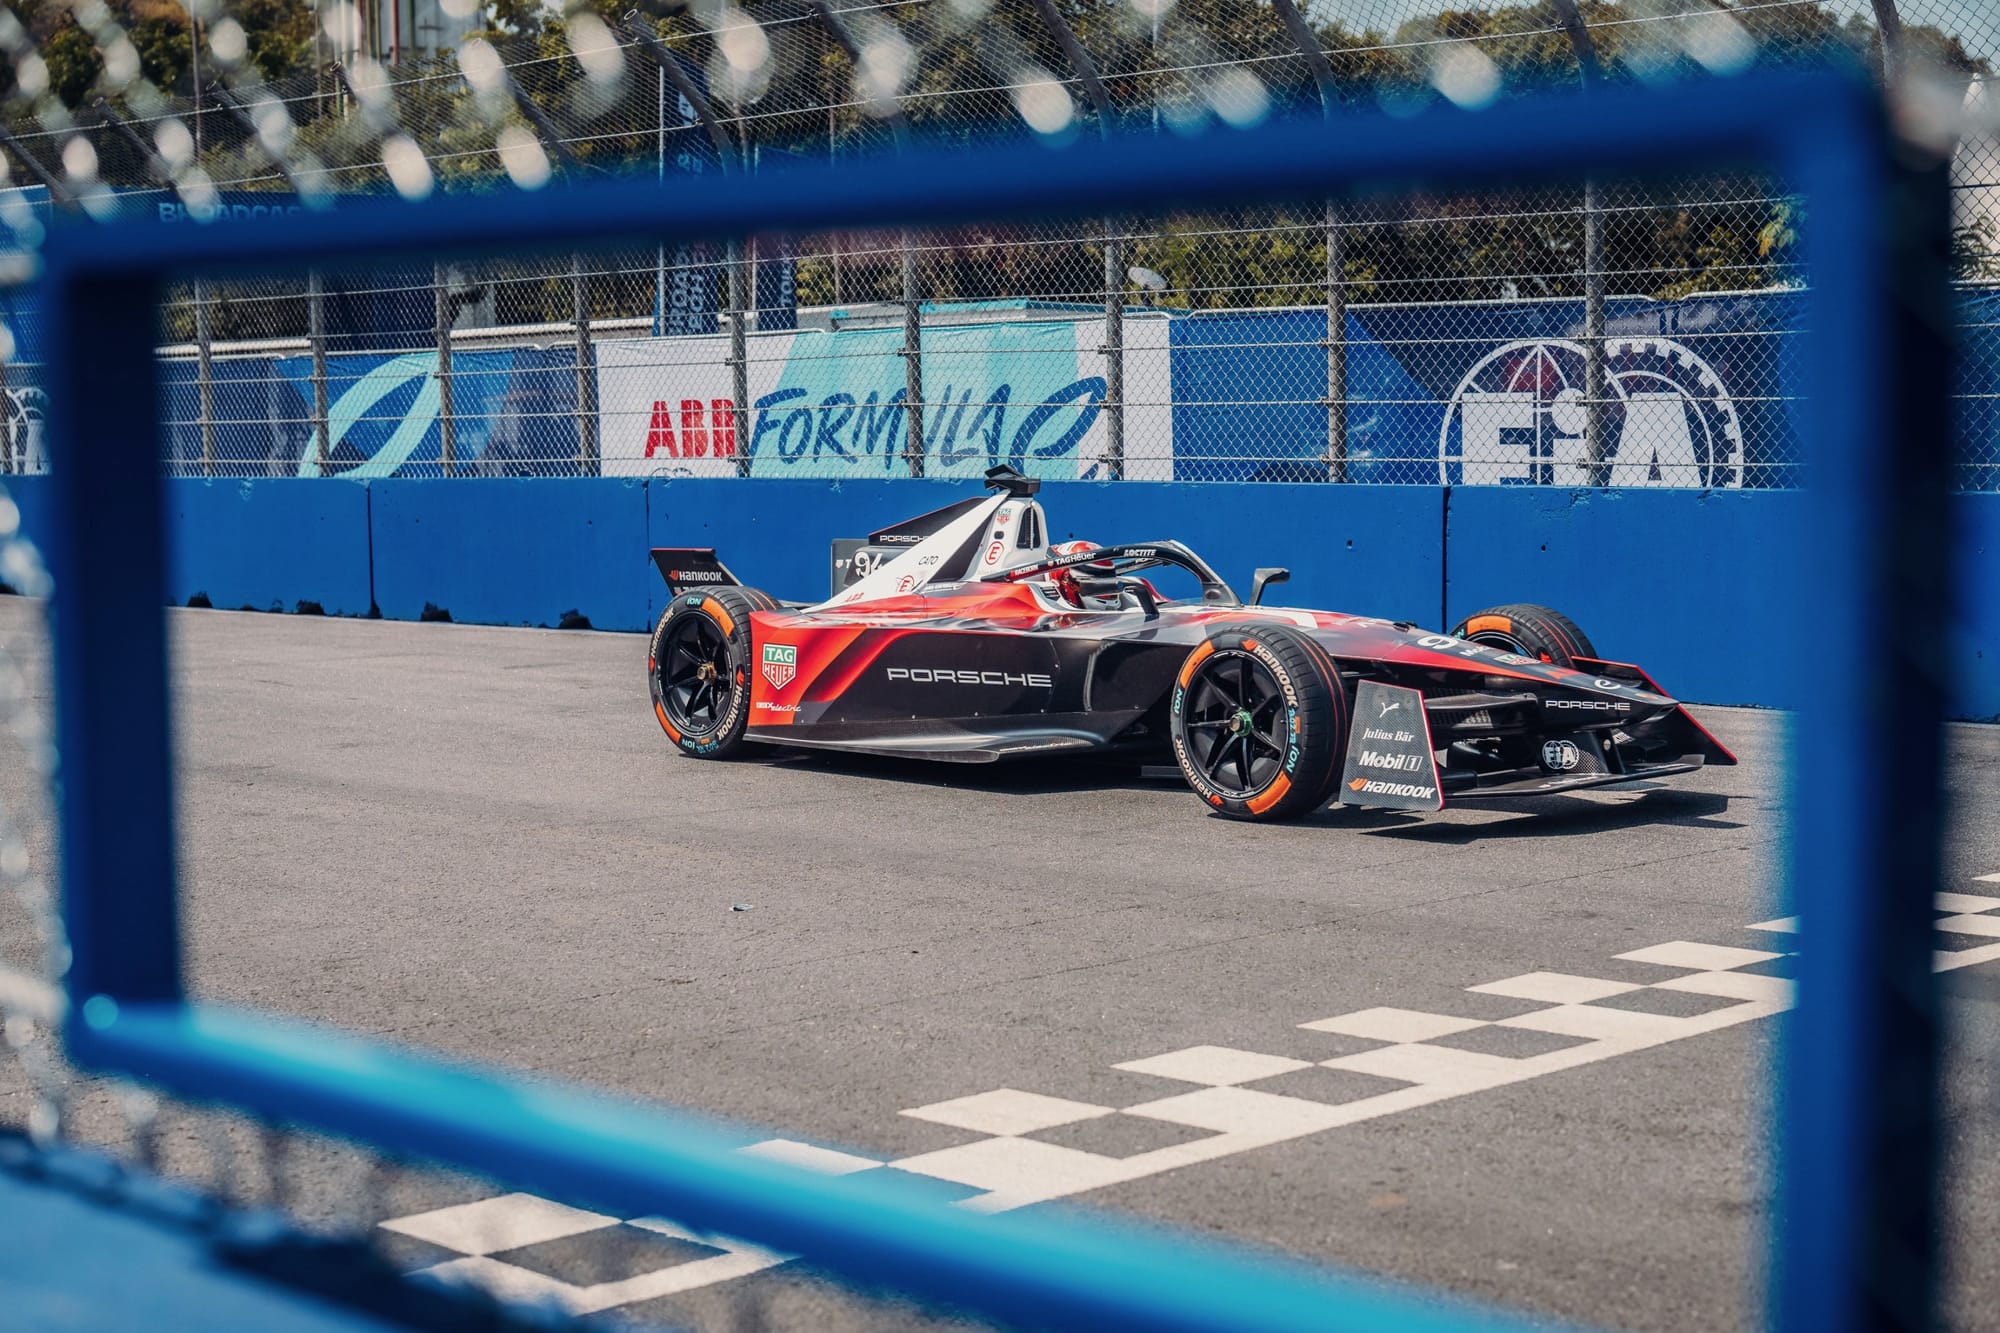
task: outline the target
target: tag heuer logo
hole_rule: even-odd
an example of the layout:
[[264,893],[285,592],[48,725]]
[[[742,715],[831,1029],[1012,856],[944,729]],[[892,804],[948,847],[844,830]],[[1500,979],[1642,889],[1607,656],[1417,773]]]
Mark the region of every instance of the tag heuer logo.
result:
[[783,689],[796,675],[797,646],[781,644],[765,644],[762,651],[762,674],[774,688]]

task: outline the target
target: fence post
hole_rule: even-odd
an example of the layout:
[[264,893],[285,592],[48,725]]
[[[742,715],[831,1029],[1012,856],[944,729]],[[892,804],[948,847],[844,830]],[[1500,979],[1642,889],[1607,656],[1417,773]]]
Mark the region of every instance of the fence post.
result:
[[925,476],[924,392],[921,353],[921,312],[915,248],[910,233],[905,230],[901,238],[902,301],[904,322],[904,341],[899,353],[905,360],[906,460],[908,473],[913,479]]
[[1343,484],[1347,479],[1347,367],[1345,334],[1344,235],[1338,206],[1330,201],[1326,209],[1326,286],[1327,447],[1325,462],[1327,481]]
[[0,334],[0,474],[10,474],[25,470],[25,459],[15,461],[15,434],[11,414],[11,404],[8,380],[9,347],[4,346],[12,339]]
[[198,417],[201,445],[202,475],[212,477],[216,471],[212,340],[206,281],[197,278],[193,284],[193,296],[198,364]]
[[328,468],[330,448],[329,431],[329,403],[326,344],[324,326],[324,286],[322,277],[316,270],[308,275],[308,321],[313,399],[313,422],[315,475],[325,477]]
[[1585,181],[1584,216],[1584,264],[1586,384],[1586,451],[1589,485],[1609,485],[1609,442],[1607,436],[1609,389],[1606,362],[1606,269],[1602,184],[1594,176]]
[[432,283],[434,296],[435,328],[438,364],[436,373],[439,389],[440,466],[443,476],[453,476],[455,468],[455,424],[452,392],[451,329],[454,314],[445,279],[445,266],[434,262]]
[[[1327,331],[1324,345],[1327,361],[1326,419],[1327,443],[1324,464],[1328,482],[1346,482],[1346,417],[1347,377],[1345,330],[1344,239],[1338,205],[1329,199],[1325,214]],[[1315,33],[1293,0],[1272,0],[1289,37],[1306,62],[1317,89],[1323,116],[1330,120],[1339,108],[1337,79]]]
[[[1122,403],[1122,309],[1124,285],[1122,236],[1115,220],[1105,219],[1104,242],[1106,301],[1106,339],[1102,351],[1106,366],[1106,394],[1101,408],[1106,422],[1105,468],[1110,479],[1123,479],[1124,451]],[[1032,0],[1045,28],[1053,35],[1093,106],[1099,138],[1108,141],[1113,133],[1115,110],[1092,58],[1051,0]]]
[[572,278],[576,353],[575,366],[577,397],[576,417],[579,434],[579,470],[584,475],[592,475],[597,471],[598,409],[587,282],[581,252],[573,257]]
[[731,393],[736,451],[736,468],[739,476],[750,475],[746,322],[749,300],[744,247],[739,240],[732,238],[727,242],[725,256],[728,278],[730,321],[728,362],[731,373]]
[[1124,393],[1122,322],[1125,277],[1123,258],[1123,238],[1115,227],[1107,227],[1103,250],[1105,294],[1105,336],[1102,351],[1105,367],[1105,392],[1101,410],[1106,423],[1105,468],[1107,480],[1121,480],[1125,477],[1123,401]]
[[[1609,443],[1606,430],[1609,389],[1605,363],[1606,315],[1604,220],[1601,182],[1594,177],[1586,178],[1583,204],[1586,392],[1585,452],[1589,485],[1603,486],[1609,482]],[[1593,40],[1576,0],[1552,0],[1553,8],[1578,61],[1580,84],[1587,95],[1601,79],[1601,68]]]
[[1882,47],[1882,73],[1884,86],[1892,92],[1897,91],[1903,75],[1905,41],[1903,26],[1895,0],[1872,0]]
[[[904,342],[898,353],[905,361],[905,415],[906,427],[905,462],[909,476],[921,479],[925,474],[924,403],[921,356],[921,317],[916,252],[910,231],[900,233],[901,300],[904,320]],[[858,74],[867,65],[862,48],[828,0],[809,0],[825,34],[842,50]],[[910,143],[910,126],[898,96],[877,108],[889,125],[897,154],[906,152]],[[837,233],[832,239],[834,305],[842,303],[839,240]],[[829,154],[831,159],[832,123],[829,119]]]

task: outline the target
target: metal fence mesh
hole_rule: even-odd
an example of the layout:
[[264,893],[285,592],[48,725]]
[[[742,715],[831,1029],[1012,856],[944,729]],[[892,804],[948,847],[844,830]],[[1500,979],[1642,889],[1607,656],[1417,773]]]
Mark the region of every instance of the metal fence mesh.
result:
[[[20,532],[20,510],[0,482],[0,591],[24,594],[0,597],[0,1179],[15,1175],[79,1193],[97,1210],[123,1213],[152,1228],[183,1232],[245,1274],[363,1306],[398,1275],[412,1284],[394,1306],[416,1320],[423,1289],[444,1286],[460,1297],[452,1327],[519,1333],[572,1328],[931,1330],[965,1333],[990,1326],[962,1312],[924,1308],[890,1291],[865,1290],[821,1275],[806,1261],[653,1217],[627,1223],[537,1200],[546,1214],[562,1213],[559,1238],[584,1237],[583,1252],[551,1264],[548,1246],[493,1225],[491,1246],[439,1240],[440,1218],[522,1197],[493,1182],[170,1095],[156,1087],[81,1073],[66,1062],[59,1039],[69,954],[53,881],[55,828],[50,649],[45,607],[50,585],[39,550]],[[163,1317],[190,1316],[184,1294],[161,1297]],[[230,987],[228,979],[196,975],[198,992]],[[698,1274],[680,1266],[703,1255],[719,1260]],[[617,1311],[615,1326],[584,1317]]]
[[[967,228],[949,236],[750,237],[731,247],[662,247],[400,272],[183,286],[162,309],[169,470],[190,475],[593,475],[606,470],[844,476],[864,470],[951,476],[955,423],[1021,408],[1007,349],[1076,332],[1084,349],[1073,416],[1094,407],[1108,437],[1076,470],[1049,455],[1044,473],[1138,479],[1771,486],[1789,484],[1799,456],[1782,390],[1806,219],[1768,179],[1718,172],[1562,191],[1499,191],[1105,223]],[[1471,105],[1550,87],[1714,77],[1751,65],[1859,60],[1895,89],[1957,109],[1955,250],[1968,350],[1960,400],[1966,487],[2000,485],[2000,343],[1990,333],[2000,266],[2000,104],[1986,95],[2000,17],[1970,0],[1558,0],[1457,9],[1419,0],[1114,0],[709,0],[663,17],[607,7],[478,14],[466,43],[387,66],[333,44],[356,20],[348,5],[323,6],[323,36],[294,66],[271,79],[217,10],[193,37],[200,70],[149,72],[118,58],[120,10],[82,4],[69,21],[99,53],[94,80],[64,85],[47,55],[69,30],[34,20],[1,25],[16,183],[0,210],[25,248],[66,196],[85,214],[273,214],[328,195],[522,188],[636,171],[707,189],[729,174],[892,151],[905,141],[1145,135],[1361,106]],[[1,465],[38,470],[35,307],[16,295]],[[809,383],[821,431],[759,399]],[[894,388],[899,445],[853,455],[842,432],[884,432]]]

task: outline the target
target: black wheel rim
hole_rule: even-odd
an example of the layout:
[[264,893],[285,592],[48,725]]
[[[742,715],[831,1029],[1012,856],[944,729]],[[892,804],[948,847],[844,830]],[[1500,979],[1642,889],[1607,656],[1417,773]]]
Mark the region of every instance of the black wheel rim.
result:
[[728,712],[735,685],[729,643],[719,626],[706,615],[690,613],[669,627],[656,664],[664,707],[680,731],[702,736],[718,729]]
[[1280,773],[1286,752],[1281,730],[1284,694],[1270,670],[1246,654],[1217,654],[1202,666],[1189,686],[1183,714],[1187,756],[1209,785],[1226,797],[1244,799],[1263,791]]

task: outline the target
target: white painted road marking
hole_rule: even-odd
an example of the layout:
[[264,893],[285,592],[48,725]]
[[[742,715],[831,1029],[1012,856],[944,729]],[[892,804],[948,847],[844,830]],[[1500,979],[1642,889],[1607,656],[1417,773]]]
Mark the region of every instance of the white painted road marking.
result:
[[[1297,1024],[1298,1028],[1386,1043],[1374,1049],[1321,1061],[1326,1068],[1398,1082],[1404,1086],[1336,1103],[1245,1086],[1313,1067],[1305,1060],[1230,1047],[1197,1046],[1113,1065],[1115,1069],[1201,1087],[1117,1108],[1006,1087],[905,1110],[899,1114],[988,1135],[970,1143],[887,1162],[792,1140],[771,1139],[740,1151],[834,1175],[889,1167],[982,1190],[959,1205],[978,1212],[1005,1211],[1206,1162],[1574,1068],[1782,1013],[1795,1004],[1795,982],[1742,969],[1786,955],[1678,939],[1615,956],[1677,972],[1647,985],[1567,973],[1536,972],[1464,988],[1471,993],[1540,1002],[1547,1007],[1497,1021],[1379,1006]],[[461,1257],[422,1270],[430,1277],[474,1283],[503,1296],[551,1301],[579,1315],[694,1289],[774,1267],[790,1257],[737,1240],[693,1232],[663,1218],[634,1219],[627,1224],[718,1251],[617,1282],[573,1285],[494,1257],[507,1251],[619,1225],[620,1220],[517,1193],[383,1223],[384,1228],[460,1252]],[[1045,1129],[1124,1114],[1206,1131],[1206,1136],[1119,1159],[1028,1137]],[[2000,897],[1939,894],[1940,931],[1996,938],[1996,943],[1937,954],[1936,970],[1949,971],[2000,958]],[[1434,1043],[1480,1028],[1503,1028],[1575,1038],[1576,1044],[1519,1058]],[[1650,989],[1735,1001],[1700,1015],[1677,1017],[1593,1003]],[[1793,916],[1759,923],[1749,929],[1796,934],[1799,920]],[[2000,872],[1979,880],[2000,884]]]
[[740,1150],[745,1154],[785,1163],[822,1174],[837,1176],[880,1167],[882,1163],[878,1160],[792,1140],[774,1139],[751,1145]]
[[1486,1025],[1484,1021],[1458,1018],[1396,1008],[1379,1007],[1341,1016],[1298,1024],[1303,1029],[1389,1042],[1413,1042],[1431,1040]]
[[1695,973],[1653,984],[1655,989],[1675,991],[1773,1004],[1789,1009],[1795,1001],[1796,983],[1790,979],[1730,971]]
[[1005,1088],[902,1112],[905,1116],[993,1135],[1022,1135],[1112,1113],[1110,1108]]
[[1682,941],[1672,942],[1615,955],[1620,960],[1646,963],[1667,967],[1697,970],[1725,970],[1770,960],[1782,956],[1777,953]]
[[1144,1059],[1121,1063],[1112,1068],[1175,1080],[1220,1087],[1241,1084],[1310,1067],[1310,1062],[1290,1058],[1215,1046],[1197,1046]]
[[618,1219],[574,1208],[525,1193],[514,1193],[382,1223],[385,1228],[470,1256],[481,1256],[575,1235],[613,1224]]
[[1559,1004],[1585,1003],[1641,989],[1640,984],[1545,972],[1537,972],[1482,985],[1465,988],[1470,992]]

